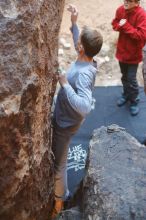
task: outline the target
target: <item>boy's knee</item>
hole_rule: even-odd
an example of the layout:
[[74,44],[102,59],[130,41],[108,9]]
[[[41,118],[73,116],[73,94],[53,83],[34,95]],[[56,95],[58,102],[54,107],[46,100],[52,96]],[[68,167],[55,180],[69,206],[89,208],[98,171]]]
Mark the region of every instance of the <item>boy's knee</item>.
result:
[[64,163],[56,163],[54,166],[55,173],[57,173],[61,172],[61,171],[66,169],[66,162],[62,162]]

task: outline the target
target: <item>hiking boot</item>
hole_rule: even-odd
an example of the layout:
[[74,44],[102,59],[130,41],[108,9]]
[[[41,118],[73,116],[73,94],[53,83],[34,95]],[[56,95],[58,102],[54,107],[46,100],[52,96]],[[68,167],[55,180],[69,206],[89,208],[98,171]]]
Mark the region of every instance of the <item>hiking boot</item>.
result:
[[139,108],[137,104],[131,104],[130,107],[130,112],[132,116],[136,116],[139,112]]
[[121,96],[117,102],[117,106],[121,107],[122,105],[123,107],[124,103],[125,105],[128,100],[126,97],[123,96]]

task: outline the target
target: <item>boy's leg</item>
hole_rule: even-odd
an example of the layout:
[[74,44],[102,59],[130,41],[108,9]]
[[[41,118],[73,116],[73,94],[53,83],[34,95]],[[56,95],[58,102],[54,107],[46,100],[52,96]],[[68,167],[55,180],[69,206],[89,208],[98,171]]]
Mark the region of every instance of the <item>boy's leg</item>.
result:
[[55,180],[55,197],[58,199],[64,200],[65,198],[65,194],[68,189],[67,182],[67,174],[66,170],[67,162],[67,157],[69,144],[71,137],[71,135],[67,134],[66,133],[64,130],[62,130],[56,126],[55,127],[53,133],[53,137],[52,148],[55,159],[54,157]]
[[64,200],[66,200],[68,195],[67,196],[67,192],[69,194],[68,186],[67,181],[67,159],[69,144],[72,136],[75,134],[79,127],[66,128],[66,129],[61,128],[55,123],[54,122],[53,129],[52,148],[54,154],[54,158],[55,178],[55,198],[53,211],[51,215],[52,218],[54,218],[60,213],[63,208],[64,204]]
[[66,130],[59,127],[55,124],[54,123],[53,132],[52,145],[52,149],[54,156],[54,160],[55,178],[55,190],[54,188],[55,193],[55,197],[53,210],[51,215],[52,219],[53,219],[60,213],[64,206],[65,194],[66,194],[68,190],[67,181],[67,168],[66,170],[67,162],[67,157],[69,144],[71,137],[71,135],[67,134]]
[[68,193],[67,174],[67,158],[69,146],[70,141],[72,137],[76,132],[79,129],[77,128],[65,128],[67,129],[61,128],[55,124],[53,131],[52,150],[54,154],[55,160],[54,158],[55,177],[55,193],[56,199],[65,200],[66,198],[66,194]]

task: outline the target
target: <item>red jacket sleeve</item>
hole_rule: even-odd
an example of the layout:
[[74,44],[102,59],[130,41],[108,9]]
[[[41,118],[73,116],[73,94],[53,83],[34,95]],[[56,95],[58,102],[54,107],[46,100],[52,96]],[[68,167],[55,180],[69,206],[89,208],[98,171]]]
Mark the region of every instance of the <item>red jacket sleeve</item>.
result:
[[118,31],[120,30],[119,22],[120,20],[118,17],[118,11],[117,9],[115,17],[112,22],[111,25],[112,23],[113,30]]
[[136,28],[131,25],[128,21],[122,26],[120,28],[124,33],[128,34],[131,38],[139,40],[146,41],[146,14],[144,14],[141,16],[140,17],[137,22],[138,22],[138,24]]

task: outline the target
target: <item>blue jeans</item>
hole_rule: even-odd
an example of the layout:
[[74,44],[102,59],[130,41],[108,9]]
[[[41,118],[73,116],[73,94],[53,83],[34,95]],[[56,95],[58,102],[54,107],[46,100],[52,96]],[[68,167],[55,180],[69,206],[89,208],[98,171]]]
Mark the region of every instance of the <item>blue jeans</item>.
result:
[[52,145],[52,149],[54,156],[54,160],[55,178],[55,195],[56,199],[58,199],[65,200],[67,192],[69,192],[68,188],[67,179],[67,157],[69,148],[69,144],[73,135],[76,133],[80,126],[80,125],[66,128],[62,128],[58,126],[56,122],[54,122],[53,125],[53,132]]
[[139,89],[136,77],[137,72],[138,64],[130,64],[119,62],[120,67],[122,75],[121,79],[123,86],[123,93],[124,97],[133,103],[136,102],[136,99],[139,93]]

